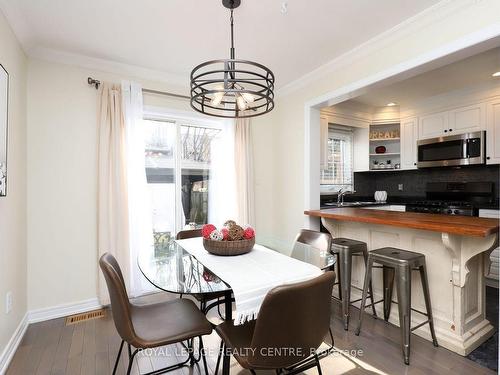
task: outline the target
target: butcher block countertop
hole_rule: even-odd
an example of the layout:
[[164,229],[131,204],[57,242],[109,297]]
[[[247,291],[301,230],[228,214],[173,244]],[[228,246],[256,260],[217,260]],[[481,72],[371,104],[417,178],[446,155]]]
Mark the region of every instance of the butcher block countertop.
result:
[[334,208],[332,209],[313,210],[303,211],[306,215],[328,219],[386,225],[448,233],[470,236],[483,237],[499,232],[499,221],[495,219],[474,217],[445,215],[421,213],[374,210],[359,208]]

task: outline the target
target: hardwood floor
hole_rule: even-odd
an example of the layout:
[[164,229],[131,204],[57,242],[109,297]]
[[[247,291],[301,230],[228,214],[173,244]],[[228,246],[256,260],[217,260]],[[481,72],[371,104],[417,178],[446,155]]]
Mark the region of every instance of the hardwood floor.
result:
[[[344,331],[340,315],[340,305],[334,302],[331,324],[335,341],[335,346],[339,352],[322,359],[321,363],[324,374],[456,374],[493,374],[494,372],[443,348],[434,348],[431,343],[412,334],[410,366],[405,366],[402,360],[398,328],[367,316],[360,337],[355,336],[353,332],[354,324],[350,331]],[[105,318],[93,320],[65,327],[63,318],[30,325],[7,371],[7,375],[50,374],[92,374],[101,375],[110,374],[119,348],[120,339],[116,332],[111,316],[107,314]],[[133,374],[149,372],[178,362],[182,350],[180,346],[169,346],[158,351],[156,356],[138,356],[133,368]],[[210,374],[214,372],[216,357],[220,340],[215,332],[204,338],[205,347],[210,351],[207,360]],[[198,366],[185,367],[170,373],[178,375],[204,374],[203,369]],[[139,303],[149,303],[155,301],[176,298],[167,294],[159,294],[140,298]],[[249,374],[232,359],[231,364],[231,374]],[[118,374],[126,373],[127,351],[123,350]],[[213,309],[209,319],[214,321],[219,318]],[[358,310],[352,308],[351,315],[357,319]],[[316,369],[309,369],[306,374],[317,374]],[[274,372],[258,372],[258,374],[274,374]]]

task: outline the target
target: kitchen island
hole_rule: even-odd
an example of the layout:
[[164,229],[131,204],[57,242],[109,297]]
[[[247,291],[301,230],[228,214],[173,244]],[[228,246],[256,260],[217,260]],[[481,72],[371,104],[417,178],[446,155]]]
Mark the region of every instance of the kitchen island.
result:
[[[390,246],[421,253],[426,256],[429,283],[436,335],[440,345],[461,355],[467,355],[494,333],[494,328],[485,317],[485,287],[484,276],[489,267],[489,254],[497,247],[499,224],[497,220],[484,218],[376,210],[361,208],[335,208],[331,209],[304,211],[306,215],[321,218],[322,223],[334,237],[346,237],[366,242],[369,250]],[[425,311],[422,289],[418,274],[414,273],[412,280],[412,308],[421,311]],[[357,288],[362,288],[365,269],[361,260],[353,259],[352,285]],[[373,286],[376,300],[382,299],[382,272],[376,269],[373,273]],[[430,340],[429,327],[424,325],[413,332],[418,335]],[[418,313],[412,313],[412,326],[416,326],[426,319]],[[399,325],[396,305],[391,310],[390,322]],[[378,303],[377,312],[383,317],[382,305]],[[356,288],[351,299],[356,299]],[[353,316],[353,322],[357,320],[357,316]]]

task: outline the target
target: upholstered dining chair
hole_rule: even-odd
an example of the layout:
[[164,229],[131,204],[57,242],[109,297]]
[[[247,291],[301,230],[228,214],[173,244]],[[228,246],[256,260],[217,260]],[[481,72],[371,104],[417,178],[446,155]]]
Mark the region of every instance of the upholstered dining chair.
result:
[[216,331],[222,339],[221,348],[216,367],[216,375],[220,362],[221,354],[227,350],[231,352],[242,367],[249,370],[254,374],[256,370],[274,370],[278,373],[295,374],[315,366],[321,375],[321,366],[316,350],[320,346],[329,330],[330,318],[331,295],[335,276],[334,272],[329,271],[313,279],[303,282],[275,287],[267,294],[261,306],[257,320],[248,322],[243,325],[235,326],[232,321],[225,321],[216,327]]
[[294,257],[294,252],[298,251],[298,247],[301,244],[310,246],[316,249],[321,252],[329,253],[331,249],[332,242],[332,238],[330,234],[312,230],[306,229],[301,229],[295,239],[291,257]]
[[183,230],[178,232],[176,236],[177,241],[178,240],[187,239],[191,238],[202,237],[202,233],[201,229],[191,229],[189,230]]
[[[222,318],[220,310],[220,304],[215,302],[209,305],[209,302],[217,300],[218,303],[220,299],[225,297],[225,292],[216,292],[205,295],[203,294],[192,294],[200,304],[200,308],[206,315],[210,309],[217,306],[218,314]],[[190,230],[182,230],[177,233],[176,238],[178,240],[202,237],[201,229],[192,229]],[[182,298],[182,293],[180,297]]]
[[[198,336],[200,344],[200,355],[203,359],[206,375],[208,375],[206,360],[204,353],[202,336],[212,333],[212,327],[206,318],[192,301],[185,299],[180,299],[148,305],[137,305],[130,303],[121,270],[117,261],[111,254],[106,253],[101,256],[99,263],[105,279],[110,297],[112,314],[115,326],[122,340],[112,373],[116,373],[124,343],[128,344],[129,360],[127,374],[130,373],[135,356],[141,350],[163,346],[187,341],[189,346],[189,357],[185,361],[148,374],[162,373],[182,367],[189,362],[193,364],[199,360],[194,358],[192,347],[194,339]],[[132,353],[131,347],[136,348]]]

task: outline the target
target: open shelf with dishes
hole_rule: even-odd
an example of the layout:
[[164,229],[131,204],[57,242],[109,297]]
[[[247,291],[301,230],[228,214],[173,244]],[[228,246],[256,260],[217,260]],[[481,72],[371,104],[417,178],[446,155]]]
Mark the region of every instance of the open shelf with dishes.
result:
[[401,158],[400,154],[401,150],[400,139],[400,123],[372,123],[370,126],[370,130],[369,134],[370,140],[369,145],[370,169],[375,171],[400,169]]

